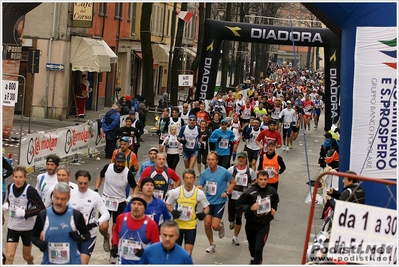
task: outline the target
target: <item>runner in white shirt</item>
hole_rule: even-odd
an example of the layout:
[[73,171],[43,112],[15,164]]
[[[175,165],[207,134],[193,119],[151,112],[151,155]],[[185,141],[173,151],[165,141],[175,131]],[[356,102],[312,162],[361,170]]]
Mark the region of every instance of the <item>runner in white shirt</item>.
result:
[[[72,190],[69,205],[83,214],[86,225],[91,234],[91,238],[81,243],[78,243],[78,247],[81,254],[81,258],[82,264],[88,264],[92,253],[94,249],[98,231],[98,226],[108,221],[110,217],[110,215],[106,207],[99,194],[93,190],[89,189],[89,185],[91,180],[91,176],[89,172],[84,170],[78,170],[75,175],[76,182],[78,186],[78,190]],[[100,214],[100,217],[96,220],[96,216],[97,210]]]
[[[68,184],[69,184],[71,193],[78,190],[78,186],[74,183],[70,181],[70,171],[68,167],[64,165],[60,165],[57,169],[56,171],[57,179],[57,183],[60,182],[64,182]],[[54,189],[55,185],[46,190],[45,202],[44,203],[46,208],[47,208],[53,204],[52,196]]]
[[49,154],[46,158],[46,168],[47,172],[43,174],[39,174],[37,177],[37,182],[36,187],[35,187],[42,199],[43,203],[45,203],[48,189],[51,187],[53,187],[58,183],[57,179],[56,170],[59,165],[60,161],[60,157],[58,155],[54,154]]
[[179,117],[184,120],[184,125],[187,125],[188,124],[190,112],[189,111],[189,107],[188,103],[184,103],[182,107],[184,109],[179,113]]
[[294,120],[296,115],[295,110],[291,108],[291,101],[289,100],[285,103],[287,103],[287,108],[283,109],[280,113],[279,116],[280,122],[282,119],[283,137],[283,151],[289,152],[288,151],[293,148],[292,143],[291,133],[292,127],[292,123]]

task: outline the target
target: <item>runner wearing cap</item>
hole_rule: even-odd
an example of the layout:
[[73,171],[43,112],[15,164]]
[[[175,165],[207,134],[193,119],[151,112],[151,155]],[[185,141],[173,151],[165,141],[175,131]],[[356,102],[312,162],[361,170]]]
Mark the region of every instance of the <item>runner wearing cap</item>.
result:
[[[144,213],[157,223],[158,226],[162,224],[163,222],[171,219],[171,214],[169,213],[165,203],[163,200],[156,197],[154,197],[155,181],[150,177],[146,177],[141,180],[140,185],[140,189],[147,203],[146,209]],[[131,206],[132,200],[130,200],[126,206],[124,212],[131,212]]]
[[222,119],[221,122],[221,127],[213,132],[212,133],[209,139],[210,144],[211,143],[215,143],[216,151],[219,157],[218,164],[220,166],[222,166],[227,169],[230,165],[230,162],[231,152],[233,148],[233,144],[235,137],[235,136],[232,130],[228,129],[227,128],[228,124],[226,119]]
[[237,162],[236,166],[233,166],[228,169],[228,172],[235,178],[236,184],[233,189],[232,193],[228,195],[228,219],[230,223],[229,227],[230,231],[234,229],[234,232],[232,240],[232,244],[238,246],[240,245],[239,241],[238,236],[240,232],[242,223],[242,213],[237,212],[236,205],[236,201],[249,186],[256,180],[256,176],[254,171],[246,165],[247,161],[247,155],[243,150],[237,154]]
[[268,184],[276,189],[276,191],[278,190],[278,186],[280,175],[281,174],[285,171],[286,167],[284,162],[281,156],[277,154],[276,155],[275,149],[276,147],[274,141],[270,140],[268,140],[267,145],[267,151],[263,156],[263,162],[262,169],[266,171],[268,174]]
[[292,126],[293,120],[294,122],[296,112],[291,107],[291,101],[289,100],[285,103],[287,103],[287,107],[282,110],[279,115],[280,122],[281,120],[283,124],[283,151],[284,151],[288,152],[291,147],[291,149],[293,148],[291,134]]
[[[126,160],[125,161],[125,165],[134,175],[139,169],[138,162],[136,154],[128,148],[129,146],[130,140],[127,136],[123,136],[120,140],[120,147],[119,149],[115,149],[112,155],[111,162],[111,163],[115,163],[115,158],[117,154],[117,153],[122,152],[125,156]],[[126,199],[130,194],[130,187],[131,186],[127,185],[126,190]]]
[[[116,136],[117,139],[119,139],[123,137],[126,137],[129,143],[128,148],[133,151],[137,151],[137,149],[135,147],[136,143],[137,145],[137,140],[140,135],[139,132],[139,130],[133,126],[132,127],[133,121],[134,120],[130,117],[126,117],[125,122],[125,126],[120,128],[117,133]],[[134,111],[130,110],[131,112],[135,113]]]
[[144,213],[147,206],[147,203],[142,193],[138,192],[132,196],[131,208],[131,212],[122,213],[117,218],[112,231],[112,242],[111,257],[118,260],[118,264],[138,264],[146,247],[151,244],[159,242],[159,232],[157,224],[149,217]]
[[54,154],[50,154],[46,156],[46,168],[47,172],[43,174],[39,174],[37,177],[37,182],[35,187],[42,199],[43,203],[45,203],[48,189],[55,186],[58,182],[56,172],[57,167],[58,167],[60,162],[60,158],[58,155]]
[[178,140],[183,146],[182,157],[184,161],[185,168],[193,169],[195,165],[198,153],[198,141],[200,137],[200,127],[196,125],[197,123],[197,118],[193,115],[189,115],[189,124],[182,127],[178,135]]
[[142,177],[142,174],[145,169],[146,168],[150,166],[154,166],[156,158],[158,151],[159,153],[158,148],[154,147],[151,147],[148,153],[149,159],[149,160],[142,163],[141,166],[139,173],[138,178]]
[[[117,216],[122,213],[126,205],[126,194],[125,190],[128,183],[133,190],[137,185],[133,174],[125,165],[125,161],[126,159],[124,153],[118,152],[115,158],[115,163],[112,163],[105,165],[96,179],[95,190],[97,193],[104,180],[104,186],[102,196],[102,198],[112,218],[113,223],[115,224]],[[103,247],[106,252],[110,252],[110,246],[109,241],[110,237],[108,231],[109,223],[108,221],[100,225],[99,231],[104,237],[104,242]],[[112,257],[110,257],[111,263],[113,263]]]

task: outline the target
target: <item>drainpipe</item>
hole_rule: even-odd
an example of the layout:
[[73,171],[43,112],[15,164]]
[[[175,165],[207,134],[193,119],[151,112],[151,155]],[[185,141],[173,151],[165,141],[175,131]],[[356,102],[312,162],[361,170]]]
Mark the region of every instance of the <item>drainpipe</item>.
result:
[[[51,37],[49,41],[48,52],[47,54],[48,62],[51,63],[52,48],[52,44],[55,36],[56,14],[57,7],[58,3],[54,2],[53,5],[53,17],[52,30]],[[47,118],[48,116],[48,108],[49,88],[49,84],[50,72],[51,71],[47,70],[46,78],[46,82],[45,99],[46,99],[45,103],[44,118]]]

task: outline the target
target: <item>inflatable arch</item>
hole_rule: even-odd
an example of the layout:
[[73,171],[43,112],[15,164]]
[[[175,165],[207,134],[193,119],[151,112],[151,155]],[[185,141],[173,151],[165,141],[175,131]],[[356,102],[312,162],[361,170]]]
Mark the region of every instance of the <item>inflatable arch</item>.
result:
[[205,34],[201,62],[200,66],[195,99],[200,101],[213,98],[215,91],[215,85],[220,54],[220,47],[223,40],[227,40],[243,42],[276,44],[301,46],[324,47],[325,69],[325,98],[324,100],[326,108],[325,112],[326,124],[331,125],[339,120],[339,102],[340,60],[340,39],[331,30],[323,28],[314,28],[282,27],[266,25],[232,22],[207,19],[205,23]]

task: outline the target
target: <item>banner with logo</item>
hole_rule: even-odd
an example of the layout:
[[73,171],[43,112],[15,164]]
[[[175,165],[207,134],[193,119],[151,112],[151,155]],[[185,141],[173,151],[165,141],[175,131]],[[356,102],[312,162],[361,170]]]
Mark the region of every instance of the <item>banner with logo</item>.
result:
[[[99,126],[97,121],[88,121],[85,124],[60,128],[46,132],[39,132],[27,135],[21,141],[21,152],[19,161],[21,166],[30,167],[41,166],[45,165],[45,159],[48,154],[56,154],[61,158],[69,157],[78,154],[88,154],[91,149],[98,149],[105,146],[105,135]],[[120,116],[120,127],[125,126],[125,120],[128,115]]]
[[350,157],[350,169],[356,172],[360,175],[381,178],[396,178],[397,174],[397,40],[397,27],[358,27],[357,32],[355,52],[355,64],[354,77],[352,131]]

